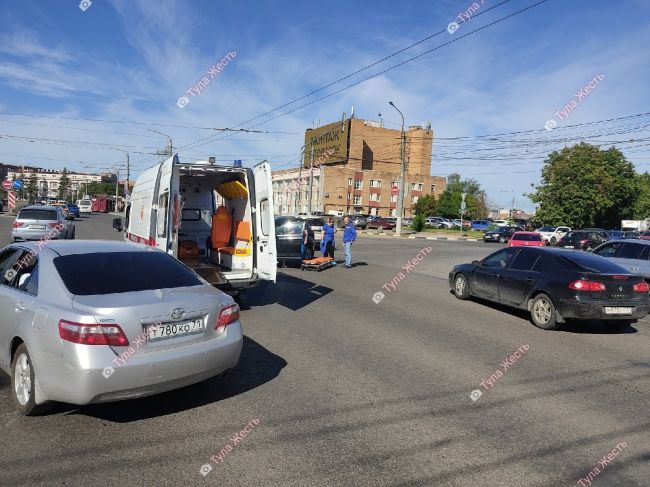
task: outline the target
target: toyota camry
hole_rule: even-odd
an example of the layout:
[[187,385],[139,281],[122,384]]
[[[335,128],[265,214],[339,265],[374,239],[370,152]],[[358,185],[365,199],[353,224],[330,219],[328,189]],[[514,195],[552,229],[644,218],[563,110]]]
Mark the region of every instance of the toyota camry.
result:
[[177,260],[161,251],[144,249],[128,243],[99,241],[51,241],[47,246],[31,243],[14,244],[0,250],[0,312],[5,318],[0,329],[0,367],[11,376],[11,392],[18,412],[27,415],[38,414],[51,400],[79,405],[129,399],[156,394],[189,385],[223,373],[238,363],[243,341],[238,308],[231,297],[213,287]]

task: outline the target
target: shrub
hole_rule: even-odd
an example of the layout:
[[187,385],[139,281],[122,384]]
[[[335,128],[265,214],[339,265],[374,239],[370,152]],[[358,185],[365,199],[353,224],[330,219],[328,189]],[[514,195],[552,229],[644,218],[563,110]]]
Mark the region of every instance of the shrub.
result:
[[421,232],[424,228],[425,224],[425,219],[423,215],[421,214],[417,214],[419,215],[416,215],[412,223],[411,228],[417,232]]

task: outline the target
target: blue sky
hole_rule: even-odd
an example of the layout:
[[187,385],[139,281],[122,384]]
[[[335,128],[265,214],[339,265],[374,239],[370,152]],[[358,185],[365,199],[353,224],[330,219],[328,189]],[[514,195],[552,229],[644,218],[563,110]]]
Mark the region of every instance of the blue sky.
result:
[[[96,0],[83,12],[78,0],[0,1],[3,28],[0,34],[0,162],[79,170],[117,166],[129,151],[133,176],[159,159],[151,154],[165,145],[166,139],[150,129],[170,135],[182,158],[195,159],[214,155],[221,160],[243,159],[249,165],[266,157],[277,169],[296,165],[306,127],[339,119],[354,106],[356,117],[376,120],[380,111],[387,126],[398,128],[399,116],[386,102],[393,99],[411,125],[430,120],[435,134],[432,174],[445,175],[454,172],[479,180],[493,202],[532,209],[524,194],[538,180],[545,154],[575,140],[615,143],[642,172],[650,167],[650,157],[642,144],[624,141],[648,137],[645,127],[598,139],[611,125],[579,127],[573,125],[650,112],[648,45],[650,38],[650,3],[646,0],[552,0],[459,40],[461,36],[533,4],[538,0],[513,0],[497,7],[500,1],[478,0],[479,9],[451,35],[444,29],[473,4],[464,0],[421,2],[330,2]],[[219,134],[210,128],[233,127],[308,93],[441,30],[438,35],[420,45],[323,92],[243,126],[248,128],[442,44],[459,39],[426,55],[316,103],[254,128],[275,133]],[[185,93],[231,50],[237,55],[196,97]],[[563,120],[554,115],[597,75],[605,77]],[[559,124],[552,132],[544,130],[544,123],[554,117]],[[522,131],[534,132],[486,138],[474,138],[484,134],[505,134]],[[181,110],[176,103],[183,94],[191,101]]]

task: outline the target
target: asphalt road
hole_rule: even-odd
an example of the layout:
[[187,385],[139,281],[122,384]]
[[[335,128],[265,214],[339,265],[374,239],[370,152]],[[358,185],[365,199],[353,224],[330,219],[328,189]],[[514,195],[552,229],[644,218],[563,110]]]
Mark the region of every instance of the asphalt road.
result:
[[[252,291],[247,297],[241,319],[247,336],[240,365],[228,376],[170,393],[135,401],[79,408],[61,405],[49,416],[24,419],[12,410],[7,377],[0,374],[0,485],[64,485],[375,486],[533,486],[588,485],[586,478],[596,486],[648,486],[650,477],[650,324],[646,319],[624,333],[608,333],[597,321],[554,332],[535,329],[524,314],[478,302],[456,300],[449,292],[446,275],[453,264],[480,258],[500,246],[475,242],[453,242],[362,237],[354,246],[355,268],[336,267],[320,273],[282,268],[277,285]],[[77,238],[121,238],[110,226],[109,215],[95,215],[77,223]],[[428,246],[431,250],[408,274],[402,266]],[[10,219],[0,217],[0,243],[7,240]],[[205,478],[198,471],[223,449]],[[500,365],[518,349],[524,351],[513,365]],[[232,437],[250,423],[253,429],[243,439]],[[479,385],[493,374],[496,380],[488,391]],[[470,391],[483,388],[482,396],[475,402],[470,399]],[[382,289],[385,297],[376,305],[371,297]]]

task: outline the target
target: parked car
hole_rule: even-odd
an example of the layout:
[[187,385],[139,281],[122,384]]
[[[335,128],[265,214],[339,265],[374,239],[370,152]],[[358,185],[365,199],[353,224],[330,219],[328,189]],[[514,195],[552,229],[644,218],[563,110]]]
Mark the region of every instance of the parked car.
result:
[[581,231],[586,232],[594,232],[598,234],[603,241],[607,241],[609,238],[609,233],[607,230],[600,228],[583,228],[585,229],[581,229]]
[[627,328],[630,324],[646,316],[650,310],[650,287],[643,277],[632,273],[610,260],[595,254],[555,248],[509,247],[491,254],[482,260],[455,266],[449,274],[449,286],[458,299],[477,297],[529,311],[534,325],[543,329],[555,329],[567,319],[598,319],[611,329],[619,330]]
[[607,240],[600,233],[580,230],[581,231],[572,231],[563,236],[557,243],[556,246],[563,248],[590,251]]
[[470,223],[472,230],[481,231],[486,231],[492,224],[493,223],[487,220],[475,220]]
[[0,289],[2,300],[0,312],[11,317],[11,326],[0,327],[0,367],[11,376],[11,386],[7,390],[20,414],[33,415],[42,412],[47,402],[56,401],[80,405],[138,398],[177,389],[222,374],[236,365],[241,353],[243,341],[238,308],[231,297],[212,286],[166,252],[150,250],[124,242],[94,241],[55,241],[40,250],[35,243],[15,244],[0,250],[0,275],[4,276]]
[[557,227],[548,226],[544,226],[541,228],[536,230],[536,232],[541,234],[544,241],[553,245],[562,237],[567,233],[572,230],[568,227],[563,226]]
[[512,236],[509,241],[508,246],[511,247],[524,246],[541,247],[546,246],[540,234],[535,232],[520,231],[516,231]]
[[387,218],[377,217],[372,220],[372,221],[368,223],[367,228],[370,229],[377,229],[381,228],[385,230],[391,230],[395,229],[396,223],[389,220]]
[[492,224],[496,225],[498,227],[508,226],[509,225],[507,221],[506,220],[502,220],[496,219],[498,220],[493,220]]
[[640,237],[640,235],[638,231],[625,231],[624,234],[624,238],[627,239],[639,239]]
[[[469,229],[471,226],[471,224],[469,220],[462,219],[462,225],[464,229]],[[461,219],[453,219],[452,221],[455,227],[460,228],[461,226]]]
[[81,199],[83,200],[78,200],[77,204],[79,208],[79,211],[80,215],[86,214],[91,215],[92,213],[92,203],[90,199]]
[[[367,219],[362,215],[358,215],[354,214],[355,215],[347,215],[351,222],[354,224],[355,228],[360,229],[364,229],[367,227],[368,223]],[[343,220],[343,217],[341,217],[341,220]],[[343,225],[343,223],[340,224]]]
[[640,234],[639,238],[643,240],[650,240],[650,231],[645,231]]
[[73,220],[80,217],[80,211],[78,205],[71,203],[67,203],[66,205],[68,209],[68,211],[71,216],[71,220]]
[[627,240],[611,240],[599,246],[593,250],[594,254],[610,259],[631,272],[641,274],[646,280],[650,281],[650,241],[638,239],[631,239]]
[[324,218],[320,216],[303,216],[301,219],[309,223],[314,233],[314,238],[317,249],[322,239],[323,231],[323,227],[326,222]]
[[16,217],[12,226],[11,237],[11,242],[45,239],[46,235],[51,239],[75,239],[75,226],[67,221],[62,207],[58,206],[51,206],[31,205],[21,209]]
[[300,262],[303,257],[301,250],[301,245],[303,242],[303,230],[307,228],[308,236],[308,241],[305,250],[304,256],[305,260],[313,258],[315,247],[314,233],[309,223],[299,218],[291,216],[279,216],[275,218],[276,242],[278,264],[285,268],[287,261],[295,261]]
[[484,242],[494,242],[505,243],[510,240],[510,239],[515,232],[522,229],[518,227],[503,226],[499,226],[493,230],[488,231],[483,235]]
[[608,236],[608,240],[612,240],[625,239],[625,232],[621,230],[612,230],[607,232]]

